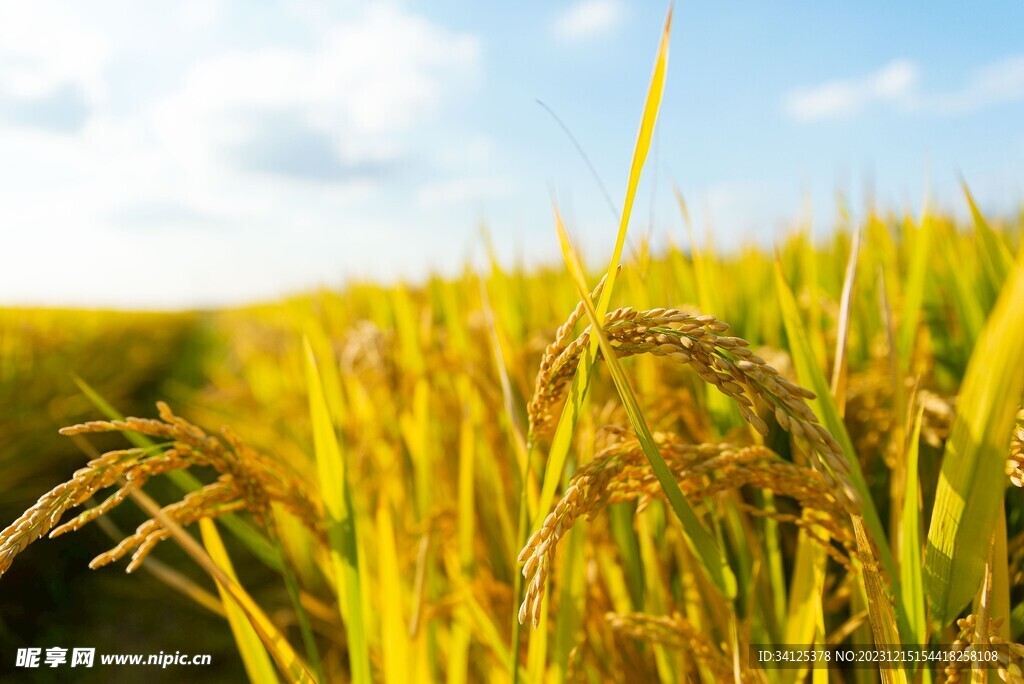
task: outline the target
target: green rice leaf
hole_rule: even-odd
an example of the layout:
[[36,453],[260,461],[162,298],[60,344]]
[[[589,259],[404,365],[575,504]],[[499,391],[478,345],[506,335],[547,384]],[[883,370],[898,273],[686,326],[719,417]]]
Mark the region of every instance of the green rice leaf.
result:
[[994,292],[998,292],[1013,267],[1013,258],[1012,254],[995,231],[991,227],[979,209],[966,183],[962,181],[962,189],[969,206],[978,236],[977,242],[984,272]]
[[921,544],[918,459],[921,428],[924,408],[922,407],[917,414],[907,452],[906,484],[901,519],[901,547],[900,562],[901,596],[910,632],[907,636],[910,643],[925,644],[928,640],[928,626],[926,620],[924,591],[922,581],[923,567],[922,563]]
[[[243,611],[218,582],[218,588],[229,624],[237,645],[247,675],[253,684],[277,684],[278,680],[273,663],[257,633]],[[210,557],[234,582],[238,581],[229,557],[213,521],[205,518],[199,521],[202,540]]]
[[[795,558],[789,596],[788,618],[786,623],[784,641],[788,643],[803,644],[823,644],[825,638],[824,629],[824,617],[822,604],[827,558],[823,545],[811,537],[806,530],[801,529],[798,534]],[[778,680],[784,684],[791,684],[806,680],[806,668],[793,668],[780,671]],[[817,528],[814,533],[820,537],[823,532]]]
[[933,221],[926,210],[914,240],[910,267],[903,293],[903,301],[901,309],[898,349],[900,368],[907,369],[909,366],[920,319],[928,271],[932,266],[931,261],[932,227]]
[[341,614],[346,627],[352,680],[355,684],[368,684],[371,680],[368,643],[363,612],[363,582],[360,576],[356,521],[345,460],[329,412],[315,358],[309,342],[305,339],[306,364],[309,405],[316,456],[318,479],[328,519],[328,537],[332,565]]
[[978,590],[999,508],[1003,505],[1003,492],[1007,482],[1004,466],[1015,414],[1024,390],[1024,317],[1019,309],[1024,297],[1024,254],[1022,250],[973,351],[957,402],[957,412],[945,451],[930,525],[925,562],[925,588],[934,621],[944,626],[955,618]]

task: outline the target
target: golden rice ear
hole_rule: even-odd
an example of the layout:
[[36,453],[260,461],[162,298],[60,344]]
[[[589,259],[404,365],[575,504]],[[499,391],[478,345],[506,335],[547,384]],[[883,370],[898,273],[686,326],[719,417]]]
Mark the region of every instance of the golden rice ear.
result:
[[[800,506],[800,515],[787,515],[742,504],[741,509],[752,515],[798,526],[812,535],[841,566],[852,568],[849,559],[857,556],[856,540],[848,523],[850,514],[842,494],[818,471],[781,460],[774,452],[763,446],[736,446],[728,444],[688,445],[671,433],[658,433],[658,447],[681,490],[689,496],[710,499],[723,492],[750,486],[793,500]],[[519,612],[520,620],[536,621],[559,543],[580,518],[590,518],[610,504],[664,497],[660,484],[636,437],[625,437],[620,442],[605,449],[589,464],[578,471],[539,529],[535,531],[519,554],[523,575],[529,582]],[[841,546],[841,552],[830,541],[813,535],[817,526],[827,532],[829,538]]]
[[[559,378],[553,377],[553,366],[566,350],[572,330],[585,313],[584,304],[580,300],[567,319],[557,330],[554,339],[547,347],[541,360],[536,380],[534,393],[527,406],[530,436],[542,436],[554,427],[551,424],[554,419],[551,394],[548,388],[554,384],[563,385],[570,380],[566,368],[562,365]],[[591,299],[601,296],[607,278],[605,274],[591,293]]]
[[736,655],[727,650],[723,652],[722,648],[728,648],[725,644],[717,645],[711,641],[706,633],[695,627],[678,613],[667,616],[658,616],[642,613],[606,613],[604,618],[615,633],[630,638],[655,644],[661,644],[690,654],[719,681],[729,681],[733,679],[733,659]]
[[[279,504],[322,539],[326,534],[318,502],[287,467],[249,448],[229,431],[224,441],[209,435],[199,427],[173,414],[168,405],[160,401],[158,408],[161,420],[130,417],[88,422],[60,429],[62,435],[75,436],[106,432],[121,432],[146,446],[111,451],[91,460],[70,479],[41,497],[36,504],[0,533],[0,577],[8,570],[15,557],[30,544],[44,535],[56,537],[79,529],[113,510],[145,485],[148,480],[159,475],[183,475],[192,467],[211,467],[220,474],[218,480],[204,487],[194,480],[195,488],[187,492],[182,500],[164,507],[161,512],[178,524],[187,526],[201,520],[246,511],[262,524],[271,504]],[[89,565],[94,569],[116,561],[131,552],[132,557],[126,571],[131,572],[138,568],[157,544],[169,535],[157,520],[148,519],[112,549],[94,558]],[[85,504],[96,494],[115,485],[116,490],[101,502],[60,525],[60,519],[69,511]],[[147,438],[156,438],[168,443],[166,447],[151,442]]]
[[1011,483],[1017,487],[1024,487],[1024,408],[1018,414],[1016,419],[1017,423],[1014,428],[1010,442],[1010,451],[1008,460],[1006,466],[1006,471]]
[[[816,397],[814,393],[792,382],[750,349],[747,340],[726,334],[729,326],[711,315],[697,315],[678,309],[663,308],[641,311],[626,306],[605,315],[603,329],[618,358],[647,354],[665,358],[688,366],[703,380],[734,401],[741,416],[762,435],[768,435],[768,426],[756,412],[758,408],[772,412],[778,423],[820,456],[820,461],[829,467],[824,470],[841,473],[846,471],[838,445],[832,435],[819,424],[806,402]],[[553,427],[559,405],[564,399],[574,372],[584,351],[590,343],[590,327],[573,341],[565,345],[554,359],[549,361],[537,380],[537,386],[530,404],[530,421],[537,437],[546,436]]]

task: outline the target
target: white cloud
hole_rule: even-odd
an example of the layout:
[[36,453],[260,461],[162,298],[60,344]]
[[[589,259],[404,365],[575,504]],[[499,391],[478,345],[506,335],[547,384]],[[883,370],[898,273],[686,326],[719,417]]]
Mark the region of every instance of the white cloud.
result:
[[950,114],[964,114],[1005,103],[1024,100],[1024,55],[1016,55],[984,66],[973,72],[966,85],[955,91],[937,94],[924,100],[922,107],[939,113]]
[[915,65],[907,60],[899,59],[893,61],[874,72],[858,78],[833,80],[814,87],[793,90],[785,96],[785,110],[793,118],[799,121],[808,121],[847,117],[857,114],[871,105],[882,102],[894,103],[907,102],[916,84],[918,71]]
[[599,37],[610,32],[621,20],[625,13],[623,3],[619,0],[580,0],[556,16],[551,26],[552,33],[557,39],[573,42]]
[[[418,17],[399,4],[375,4],[342,16],[320,17],[316,25],[271,7],[257,18],[272,26],[262,32],[237,34],[226,29],[211,40],[186,45],[161,28],[168,23],[225,27],[252,9],[244,5],[213,11],[173,8],[152,12],[99,3],[93,13],[76,15],[76,2],[0,6],[0,301],[147,305],[174,305],[238,301],[359,273],[415,265],[427,248],[411,235],[398,241],[394,233],[418,212],[417,179],[434,168],[455,179],[469,172],[485,150],[469,145],[463,160],[442,158],[444,115],[479,86],[482,53],[479,38]],[[84,93],[88,114],[78,125],[42,125],[43,106],[81,105],[66,92]],[[376,264],[366,254],[387,252],[391,244],[396,264]],[[154,61],[135,66],[138,55]]]
[[921,114],[948,115],[963,115],[1002,104],[1024,100],[1024,55],[1015,55],[976,69],[961,87],[943,91],[923,92],[918,88],[918,69],[910,60],[896,59],[875,72],[859,78],[830,81],[814,87],[796,89],[784,96],[784,109],[789,116],[798,121],[811,121],[843,118],[855,115],[878,103],[896,105],[903,111]]
[[60,8],[53,2],[24,3],[7,2],[0,4],[0,86],[7,94],[21,98],[41,97],[62,85],[70,83],[80,87],[91,95],[99,95],[102,88],[101,72],[109,60],[110,45],[103,35],[81,17],[74,9]]
[[245,145],[281,131],[267,131],[268,121],[288,119],[292,126],[318,135],[342,165],[401,156],[399,137],[435,115],[454,84],[473,81],[479,68],[480,46],[476,37],[450,33],[420,18],[405,14],[393,7],[373,5],[356,21],[340,23],[321,30],[312,49],[266,49],[228,54],[198,65],[188,77],[182,90],[162,104],[155,117],[161,140],[171,140],[181,160],[215,157],[226,148]]
[[427,208],[448,205],[464,205],[472,202],[503,197],[512,193],[512,186],[507,182],[500,179],[467,177],[429,183],[421,187],[417,194],[417,199],[420,205]]
[[210,28],[223,17],[225,10],[224,0],[182,0],[178,4],[181,25],[188,31],[198,31]]

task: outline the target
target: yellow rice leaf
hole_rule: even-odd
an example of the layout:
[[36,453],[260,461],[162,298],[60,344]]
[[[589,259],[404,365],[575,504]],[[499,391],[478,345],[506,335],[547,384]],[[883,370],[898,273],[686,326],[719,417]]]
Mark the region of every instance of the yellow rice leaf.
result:
[[347,476],[346,466],[324,394],[322,383],[312,349],[307,340],[305,344],[307,383],[319,482],[328,520],[328,533],[331,561],[341,614],[346,626],[352,679],[355,684],[368,684],[371,680],[368,644],[363,613],[363,583],[360,576],[359,557],[356,527],[357,523]]
[[234,603],[242,612],[276,664],[280,672],[291,682],[302,684],[311,684],[315,681],[304,664],[284,637],[251,596],[218,565],[200,543],[195,540],[179,523],[161,509],[160,505],[141,489],[134,489],[128,494],[144,512],[159,522],[184,551],[217,582],[218,588],[231,597]]
[[[254,684],[277,684],[278,680],[274,666],[258,635],[242,610],[218,582],[218,588],[228,621],[249,680]],[[199,521],[202,540],[211,558],[233,581],[237,582],[237,578],[227,552],[212,520],[205,518]]]
[[[789,597],[788,617],[785,632],[785,643],[796,644],[822,644],[824,640],[824,621],[822,604],[827,556],[822,544],[810,537],[805,530],[799,530],[797,546]],[[782,669],[779,674],[779,681],[785,684],[791,684],[805,680],[806,669],[802,668]]]
[[931,251],[933,228],[933,221],[926,209],[915,236],[909,271],[903,292],[903,303],[901,307],[901,318],[898,353],[901,368],[905,369],[909,367],[920,318],[928,272],[933,267],[931,261],[933,257]]
[[995,289],[998,290],[1013,267],[1013,256],[1000,237],[990,226],[978,207],[966,183],[962,181],[962,188],[969,206],[975,224],[978,238],[977,242],[985,274]]
[[[885,645],[891,647],[901,643],[898,631],[896,618],[886,585],[881,575],[861,516],[855,514],[852,518],[858,552],[861,563],[861,578],[864,584],[868,600],[869,617],[875,644],[880,646]],[[903,669],[882,667],[880,671],[883,684],[905,684],[907,680]]]
[[376,521],[379,571],[380,575],[382,669],[385,681],[401,683],[409,681],[409,645],[407,625],[403,609],[403,601],[404,589],[399,568],[394,529],[389,502],[382,500],[378,507]]

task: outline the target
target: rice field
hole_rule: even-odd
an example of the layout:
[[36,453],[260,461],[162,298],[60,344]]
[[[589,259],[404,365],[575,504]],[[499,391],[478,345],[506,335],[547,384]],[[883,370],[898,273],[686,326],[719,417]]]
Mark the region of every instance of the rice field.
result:
[[[626,229],[655,124],[668,57],[667,25],[644,108],[621,219],[608,264],[583,264],[555,206],[551,225],[560,237],[565,267],[508,268],[492,253],[489,267],[417,284],[361,284],[238,309],[172,314],[7,310],[0,312],[0,463],[4,479],[0,574],[47,573],[44,548],[104,528],[83,542],[96,572],[121,577],[75,610],[83,616],[102,605],[130,613],[133,598],[114,589],[150,578],[170,598],[209,616],[207,643],[226,643],[224,676],[259,682],[787,682],[808,681],[893,682],[1020,681],[1024,669],[1024,458],[1024,216],[984,217],[969,194],[947,200],[972,212],[966,222],[929,204],[913,215],[868,206],[862,223],[840,216],[826,240],[798,228],[774,247],[718,251],[678,206],[691,232],[659,250]],[[833,661],[765,667],[755,654],[794,646],[832,657],[844,648],[903,644],[913,654],[931,645],[939,656],[857,667]],[[20,626],[5,616],[3,634],[12,651]]]

